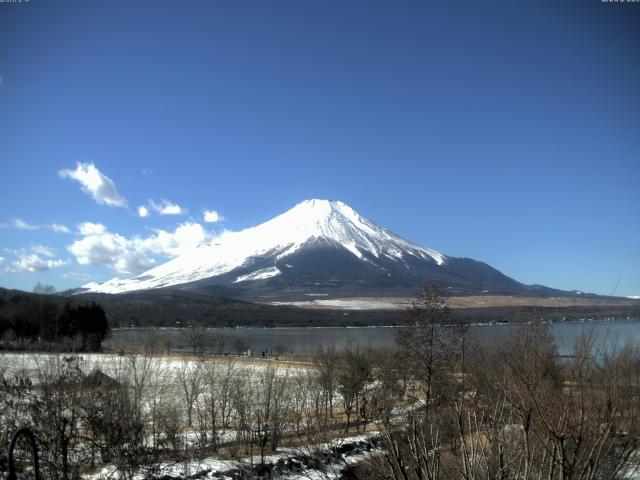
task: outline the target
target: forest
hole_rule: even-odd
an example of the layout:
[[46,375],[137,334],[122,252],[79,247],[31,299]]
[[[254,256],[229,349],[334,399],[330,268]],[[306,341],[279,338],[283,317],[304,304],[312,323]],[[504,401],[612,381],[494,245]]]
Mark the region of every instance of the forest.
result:
[[99,351],[102,343],[109,331],[109,324],[104,309],[98,304],[94,302],[73,305],[59,297],[43,294],[17,294],[0,303],[0,349],[9,350],[20,350]]

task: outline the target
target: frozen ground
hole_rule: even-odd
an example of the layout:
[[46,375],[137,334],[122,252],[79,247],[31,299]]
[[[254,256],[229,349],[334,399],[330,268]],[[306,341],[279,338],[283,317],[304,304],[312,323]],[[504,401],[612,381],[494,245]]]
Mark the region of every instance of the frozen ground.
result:
[[[281,449],[278,453],[265,456],[265,462],[268,478],[287,480],[295,480],[302,479],[313,480],[317,479],[330,480],[339,478],[341,473],[347,466],[356,464],[381,451],[373,447],[371,443],[372,437],[371,433],[340,438],[330,443],[296,449],[292,448]],[[161,465],[159,475],[168,480],[174,478],[188,478],[194,480],[202,480],[210,478],[225,479],[235,479],[238,471],[248,472],[260,464],[260,455],[254,455],[235,460],[227,460],[216,457],[212,457],[182,462],[165,463]],[[95,473],[82,476],[86,480],[104,480],[118,477],[117,469],[113,465],[108,465]],[[335,460],[320,467],[313,459],[314,455],[320,453],[332,453]],[[135,478],[143,478],[145,472],[141,471]]]
[[[56,362],[62,362],[66,358],[75,356],[80,357],[80,363],[82,370],[86,373],[98,369],[114,378],[119,378],[131,365],[129,355],[106,354],[93,353],[89,354],[53,354],[26,352],[24,353],[0,353],[0,372],[4,372],[5,376],[13,376],[17,374],[25,373],[34,383],[38,383],[40,375],[45,372]],[[282,365],[275,362],[268,360],[229,356],[215,356],[207,359],[222,363],[232,362],[239,373],[255,373],[271,366],[277,369],[278,374],[292,377],[303,374],[306,370],[305,365],[292,366],[290,361]],[[176,375],[184,368],[185,364],[195,364],[196,362],[192,357],[174,356],[156,356],[146,357],[142,355],[136,356],[138,362],[148,361],[150,369],[164,373]]]
[[272,302],[273,305],[285,305],[309,308],[328,309],[351,310],[406,310],[410,305],[409,299],[403,298],[391,298],[356,298],[334,299],[319,299],[306,301],[288,302]]
[[[606,297],[602,298],[582,297],[575,296],[571,297],[552,297],[546,298],[513,296],[509,295],[494,295],[487,291],[484,295],[452,296],[448,297],[448,303],[451,309],[506,307],[571,307],[628,305],[633,304],[633,298],[615,298]],[[322,298],[288,302],[270,302],[274,305],[284,305],[318,309],[359,310],[406,310],[416,298],[402,297],[367,297],[334,298],[336,299]],[[320,296],[320,293],[313,296]]]

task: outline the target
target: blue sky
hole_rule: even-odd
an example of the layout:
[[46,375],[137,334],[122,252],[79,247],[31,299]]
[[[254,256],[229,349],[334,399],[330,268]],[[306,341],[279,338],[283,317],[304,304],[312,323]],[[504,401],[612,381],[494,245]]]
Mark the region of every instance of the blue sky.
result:
[[[603,3],[599,0],[469,2],[279,1],[100,2],[31,0],[25,3],[0,3],[0,286],[30,290],[38,280],[62,289],[140,271],[224,230],[237,230],[266,220],[307,198],[339,199],[406,238],[449,255],[480,259],[523,282],[609,294],[620,279],[617,295],[640,294],[640,3]],[[139,206],[147,208],[147,217],[139,216]]]

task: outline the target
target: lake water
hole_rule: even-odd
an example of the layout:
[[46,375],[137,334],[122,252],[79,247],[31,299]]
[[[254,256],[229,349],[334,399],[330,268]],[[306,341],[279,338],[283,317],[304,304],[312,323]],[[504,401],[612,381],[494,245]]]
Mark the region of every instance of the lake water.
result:
[[[241,346],[250,348],[254,355],[263,351],[277,353],[312,354],[332,345],[337,349],[353,343],[374,348],[393,347],[397,327],[319,327],[317,328],[209,328],[203,336],[205,344],[211,344],[214,337],[223,336],[225,340],[225,351],[235,353]],[[569,353],[578,338],[585,333],[592,333],[598,342],[621,346],[629,342],[636,343],[640,342],[640,318],[628,318],[604,321],[567,322],[549,324],[549,328],[555,338],[559,354],[564,355]],[[189,351],[189,340],[183,329],[171,328],[114,329],[105,345],[117,350],[119,345],[141,345],[153,342],[160,348],[169,345],[172,351]],[[476,340],[483,345],[497,344],[506,339],[522,325],[478,325],[469,327],[468,338]]]

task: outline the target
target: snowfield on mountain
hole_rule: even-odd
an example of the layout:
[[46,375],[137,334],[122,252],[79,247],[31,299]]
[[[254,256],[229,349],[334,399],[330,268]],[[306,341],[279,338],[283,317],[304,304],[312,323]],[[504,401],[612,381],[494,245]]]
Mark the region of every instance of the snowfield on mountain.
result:
[[311,199],[300,203],[288,211],[260,225],[237,232],[224,232],[214,242],[202,244],[191,251],[131,278],[115,278],[103,283],[88,283],[78,293],[119,293],[169,287],[207,291],[215,287],[224,286],[241,297],[260,297],[272,300],[299,298],[310,295],[345,296],[356,293],[385,295],[412,294],[429,280],[441,283],[453,294],[493,293],[535,295],[544,287],[527,287],[485,264],[471,259],[447,256],[435,250],[417,245],[364,217],[342,201]]

